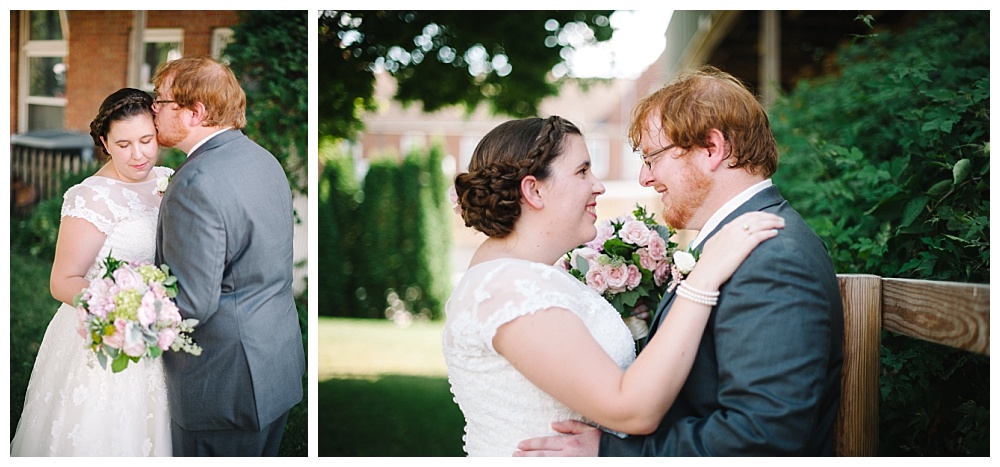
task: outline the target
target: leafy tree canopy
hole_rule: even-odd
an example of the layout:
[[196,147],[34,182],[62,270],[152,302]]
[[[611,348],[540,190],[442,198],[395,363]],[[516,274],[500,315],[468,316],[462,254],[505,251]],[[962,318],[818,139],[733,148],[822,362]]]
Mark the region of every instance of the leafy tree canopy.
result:
[[351,138],[362,128],[361,113],[374,109],[375,71],[383,70],[391,74],[398,83],[397,100],[405,105],[419,101],[428,112],[452,105],[460,105],[470,112],[485,101],[492,112],[521,117],[535,115],[541,100],[557,94],[561,81],[567,76],[565,61],[582,43],[607,41],[612,35],[608,11],[324,11],[319,17],[319,132],[322,137]]

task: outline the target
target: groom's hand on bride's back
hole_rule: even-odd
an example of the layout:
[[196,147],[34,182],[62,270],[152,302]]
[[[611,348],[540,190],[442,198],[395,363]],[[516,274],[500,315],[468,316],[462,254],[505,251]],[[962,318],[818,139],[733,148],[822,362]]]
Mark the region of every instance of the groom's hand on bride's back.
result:
[[596,427],[574,420],[566,420],[552,423],[552,428],[563,435],[527,439],[518,443],[518,451],[514,452],[513,457],[544,457],[553,456],[576,457],[597,457],[601,433]]

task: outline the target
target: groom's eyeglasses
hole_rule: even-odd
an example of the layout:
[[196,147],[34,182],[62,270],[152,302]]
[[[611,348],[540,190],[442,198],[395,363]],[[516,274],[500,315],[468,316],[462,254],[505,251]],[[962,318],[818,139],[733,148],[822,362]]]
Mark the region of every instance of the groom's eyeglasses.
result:
[[[654,151],[648,155],[643,154],[641,151],[636,151],[642,160],[642,162],[646,165],[647,169],[652,170],[652,164],[657,160],[659,155],[672,148],[676,146],[675,144],[671,144],[664,147]],[[652,159],[657,156],[657,159]]]
[[152,104],[153,109],[157,109],[161,106],[165,104],[173,103],[177,102],[174,100],[154,100]]

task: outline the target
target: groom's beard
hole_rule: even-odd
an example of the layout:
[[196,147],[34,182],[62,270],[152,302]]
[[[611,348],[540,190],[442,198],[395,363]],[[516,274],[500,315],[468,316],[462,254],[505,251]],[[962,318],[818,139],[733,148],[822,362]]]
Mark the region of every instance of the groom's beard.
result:
[[157,141],[160,146],[169,147],[173,148],[186,139],[190,132],[190,130],[179,123],[177,119],[167,121],[161,120],[157,121]]
[[712,187],[712,181],[706,176],[689,164],[687,172],[689,174],[687,185],[675,191],[670,191],[669,203],[665,205],[662,215],[664,220],[667,224],[681,229],[689,227],[691,220],[704,203]]

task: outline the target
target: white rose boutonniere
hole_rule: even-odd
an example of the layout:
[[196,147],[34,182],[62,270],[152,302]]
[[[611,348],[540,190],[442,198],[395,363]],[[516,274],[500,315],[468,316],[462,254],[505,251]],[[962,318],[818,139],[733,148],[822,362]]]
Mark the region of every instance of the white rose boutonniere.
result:
[[695,255],[689,252],[680,250],[675,250],[672,256],[673,262],[670,267],[670,271],[671,281],[667,288],[667,292],[673,292],[678,285],[694,268],[697,262]]
[[696,259],[691,253],[677,250],[673,255],[674,263],[682,274],[687,275],[692,271],[696,264]]
[[159,195],[163,196],[168,186],[171,176],[161,177],[157,179],[156,184],[156,190]]

